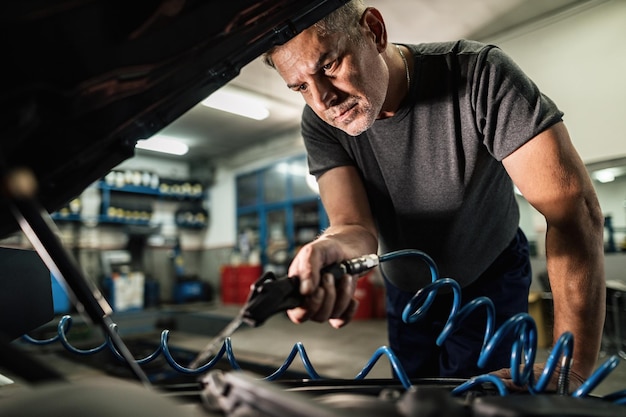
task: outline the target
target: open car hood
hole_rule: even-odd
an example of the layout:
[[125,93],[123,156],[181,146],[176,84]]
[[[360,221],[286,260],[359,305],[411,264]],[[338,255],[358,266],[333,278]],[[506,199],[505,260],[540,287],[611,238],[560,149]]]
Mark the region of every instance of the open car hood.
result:
[[[152,136],[239,74],[240,69],[275,44],[283,43],[331,11],[344,4],[347,0],[235,0],[226,2],[222,0],[5,0],[0,7],[0,35],[3,40],[3,74],[0,92],[0,175],[14,167],[26,167],[33,171],[39,183],[38,201],[50,212],[58,209],[121,162],[133,156],[136,141]],[[18,230],[4,195],[0,200],[0,236]]]

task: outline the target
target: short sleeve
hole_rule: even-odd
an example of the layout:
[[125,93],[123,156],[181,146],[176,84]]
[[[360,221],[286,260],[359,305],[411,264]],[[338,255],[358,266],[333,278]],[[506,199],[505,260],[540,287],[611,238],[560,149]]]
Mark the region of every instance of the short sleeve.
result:
[[309,172],[317,178],[330,169],[340,166],[354,165],[354,161],[347,150],[343,142],[346,140],[344,133],[326,123],[317,116],[309,106],[305,106],[303,113],[301,127],[304,143],[308,156]]
[[476,122],[485,144],[490,153],[498,160],[502,160],[531,139],[552,125],[562,120],[563,113],[558,109],[554,102],[541,92],[535,84],[510,57],[497,47],[490,47],[483,50],[482,55],[477,61],[474,72],[473,95],[475,104]]

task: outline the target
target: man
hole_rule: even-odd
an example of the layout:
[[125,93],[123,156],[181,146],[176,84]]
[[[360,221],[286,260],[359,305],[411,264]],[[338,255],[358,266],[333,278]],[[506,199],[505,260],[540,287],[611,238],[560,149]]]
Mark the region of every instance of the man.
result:
[[[463,302],[484,294],[495,301],[499,324],[526,308],[531,275],[527,241],[518,226],[519,214],[513,192],[513,183],[547,221],[546,256],[554,302],[554,338],[569,330],[575,337],[572,386],[579,384],[593,371],[598,354],[604,316],[603,217],[589,177],[570,140],[559,111],[502,51],[495,47],[467,41],[417,45],[390,45],[383,17],[376,8],[365,8],[360,0],[354,0],[283,45],[274,48],[265,55],[266,62],[273,66],[291,89],[302,94],[306,104],[301,125],[312,173],[316,176],[331,226],[317,239],[302,248],[293,260],[288,273],[301,279],[301,293],[307,296],[302,307],[287,312],[292,321],[327,321],[337,329],[349,322],[357,307],[353,297],[356,277],[345,276],[336,286],[330,274],[319,276],[322,266],[370,253],[385,253],[401,249],[420,249],[434,258],[443,277],[453,278],[463,286]],[[391,262],[380,265],[387,284],[388,323],[390,344],[410,376],[469,376],[501,369],[497,374],[507,379],[511,344],[497,351],[485,370],[476,367],[485,327],[485,317],[473,316],[438,349],[434,342],[450,312],[449,295],[440,295],[427,317],[414,324],[403,323],[400,313],[417,289],[431,281],[418,261]]]

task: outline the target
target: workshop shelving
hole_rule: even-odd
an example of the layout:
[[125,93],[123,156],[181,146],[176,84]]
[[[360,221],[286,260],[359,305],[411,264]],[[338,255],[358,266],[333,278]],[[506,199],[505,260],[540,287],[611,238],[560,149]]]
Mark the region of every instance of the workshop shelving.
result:
[[250,253],[259,252],[261,264],[267,269],[271,269],[279,273],[283,272],[290,261],[300,247],[315,238],[329,224],[318,194],[310,184],[306,158],[302,156],[296,156],[276,163],[258,170],[240,175],[236,180],[237,202],[237,230],[239,238],[238,248],[245,263]]
[[[140,225],[149,225],[153,223],[154,204],[159,201],[176,202],[176,209],[174,216],[174,220],[177,226],[182,228],[199,229],[206,227],[208,223],[208,212],[203,206],[203,201],[206,197],[205,190],[198,181],[190,181],[162,179],[156,181],[150,177],[138,173],[134,176],[124,175],[113,171],[108,176],[94,184],[100,200],[98,213],[85,213],[77,202],[82,202],[82,196],[74,200],[65,207],[52,214],[53,220],[64,221],[81,221],[102,224]],[[139,178],[136,183],[129,183],[123,178]]]

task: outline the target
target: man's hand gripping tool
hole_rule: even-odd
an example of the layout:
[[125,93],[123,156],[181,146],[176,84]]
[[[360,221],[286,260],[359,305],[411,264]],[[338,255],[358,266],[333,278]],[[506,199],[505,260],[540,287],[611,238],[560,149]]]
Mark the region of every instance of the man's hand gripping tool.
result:
[[[273,272],[267,272],[258,279],[252,286],[246,302],[235,318],[216,336],[205,347],[190,364],[190,368],[197,368],[220,348],[226,339],[230,336],[244,323],[252,327],[257,327],[261,325],[270,317],[276,314],[302,305],[305,297],[299,292],[300,282],[299,277],[286,277],[277,278]],[[334,276],[336,284],[343,275],[359,275],[379,265],[379,258],[374,253],[360,257],[330,265],[321,269],[321,274],[330,273]]]
[[[247,301],[242,309],[243,313],[242,318],[243,322],[253,327],[257,327],[261,325],[270,317],[277,313],[301,306],[305,298],[300,293],[300,277],[284,277],[278,278],[270,271],[259,278],[252,286]],[[321,274],[331,273],[334,277],[336,284],[343,275],[358,275],[375,267],[379,264],[378,256],[371,254],[327,266],[321,270]]]

